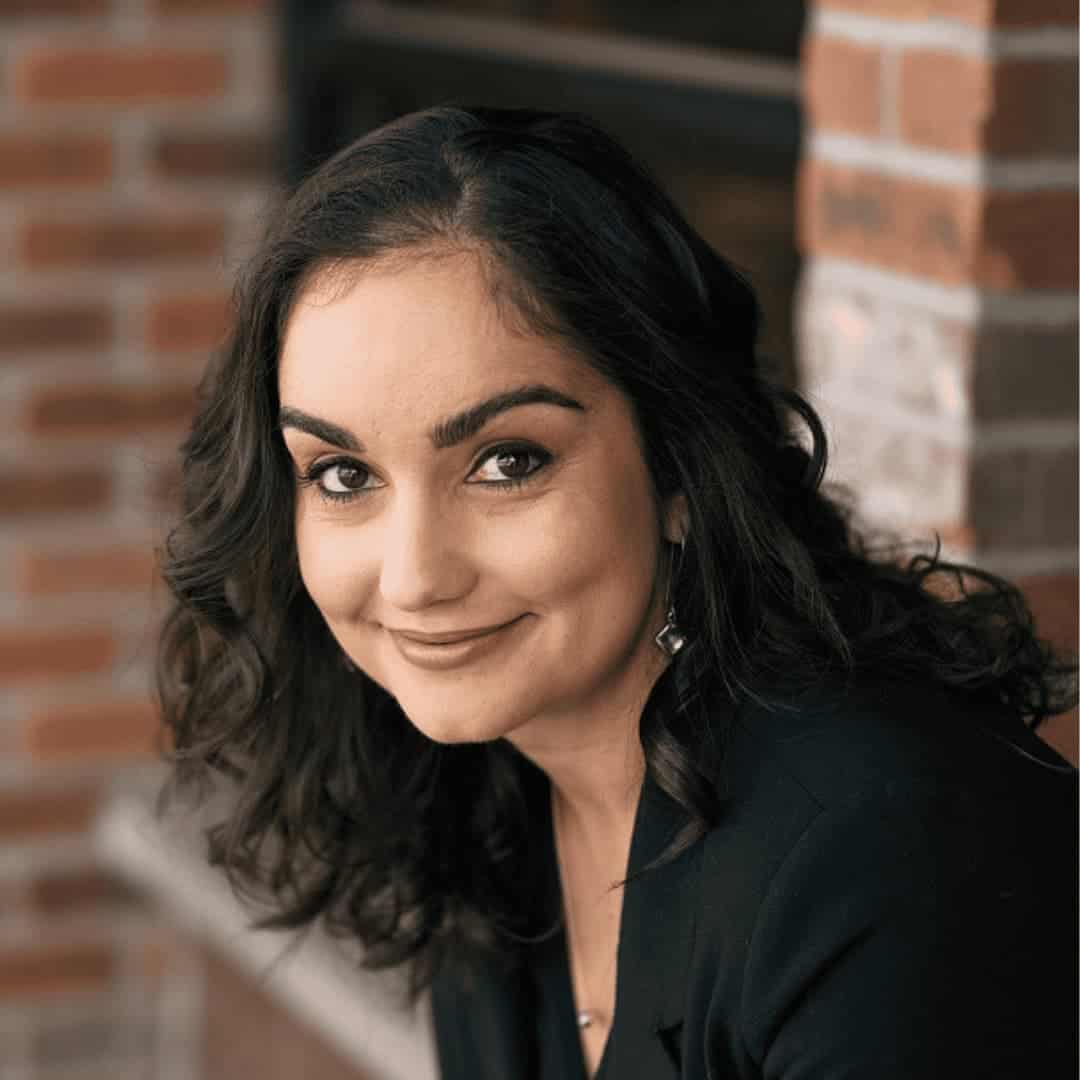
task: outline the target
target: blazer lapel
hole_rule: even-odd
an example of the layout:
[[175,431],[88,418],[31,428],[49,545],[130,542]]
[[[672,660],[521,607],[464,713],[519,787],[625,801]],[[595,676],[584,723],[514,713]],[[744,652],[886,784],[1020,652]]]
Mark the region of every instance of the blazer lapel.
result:
[[696,930],[701,843],[695,843],[672,862],[644,872],[644,868],[663,851],[688,820],[686,813],[647,776],[641,793],[631,845],[620,933],[615,1024],[608,1050],[611,1076],[675,1077],[681,1073],[681,1041],[688,972]]

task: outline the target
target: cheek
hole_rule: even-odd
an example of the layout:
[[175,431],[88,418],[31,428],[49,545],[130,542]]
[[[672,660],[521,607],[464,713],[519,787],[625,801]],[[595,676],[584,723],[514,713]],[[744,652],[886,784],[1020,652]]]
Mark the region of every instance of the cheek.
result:
[[331,527],[314,513],[299,512],[296,521],[296,549],[301,579],[312,600],[330,623],[344,618],[349,610],[355,608],[356,598],[366,578],[363,563],[357,557],[361,550],[354,535],[350,537],[350,530]]
[[515,578],[531,596],[548,601],[552,606],[588,608],[598,602],[609,603],[613,593],[621,604],[629,604],[652,584],[658,528],[647,482],[629,469],[609,477],[605,483],[576,488],[551,505],[512,542],[505,544],[507,564],[515,567]]

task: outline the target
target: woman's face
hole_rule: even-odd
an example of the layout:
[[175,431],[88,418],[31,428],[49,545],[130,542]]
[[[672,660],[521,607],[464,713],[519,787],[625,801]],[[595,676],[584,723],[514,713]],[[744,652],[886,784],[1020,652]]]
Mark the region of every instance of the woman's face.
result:
[[652,636],[664,622],[658,575],[661,520],[629,405],[623,394],[562,345],[512,332],[501,323],[473,255],[418,260],[402,270],[366,269],[349,289],[316,281],[300,298],[288,322],[279,369],[282,433],[297,472],[296,539],[303,583],[347,656],[397,700],[410,720],[429,737],[443,743],[471,742],[587,724],[596,711],[641,701],[660,669]]

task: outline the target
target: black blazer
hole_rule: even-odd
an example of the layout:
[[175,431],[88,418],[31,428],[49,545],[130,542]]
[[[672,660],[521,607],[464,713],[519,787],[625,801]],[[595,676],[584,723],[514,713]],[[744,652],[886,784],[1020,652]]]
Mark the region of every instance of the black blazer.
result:
[[[857,1078],[972,1080],[984,1077],[1047,1080],[1077,1076],[1077,780],[1075,770],[1016,721],[987,715],[940,690],[891,687],[823,700],[781,713],[747,708],[731,720],[723,775],[730,796],[720,823],[673,862],[627,883],[618,952],[615,1022],[600,1070],[603,1080],[715,1080]],[[439,973],[431,994],[442,1080],[581,1080],[584,1072],[574,1024],[563,934],[528,952],[527,965],[510,975],[491,973],[468,987],[452,966]],[[647,864],[686,821],[683,811],[647,778],[638,809],[630,853],[630,877]],[[544,859],[557,875],[547,798],[537,801]]]

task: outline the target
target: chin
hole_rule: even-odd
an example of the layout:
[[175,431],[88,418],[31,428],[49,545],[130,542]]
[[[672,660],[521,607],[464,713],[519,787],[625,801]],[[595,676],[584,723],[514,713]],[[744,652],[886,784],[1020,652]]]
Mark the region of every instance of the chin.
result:
[[434,742],[449,745],[489,742],[504,737],[524,721],[508,711],[487,709],[482,707],[447,708],[447,702],[408,703],[398,697],[398,702],[407,719],[422,733]]

